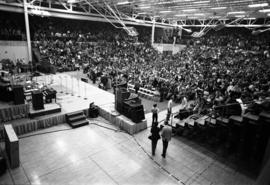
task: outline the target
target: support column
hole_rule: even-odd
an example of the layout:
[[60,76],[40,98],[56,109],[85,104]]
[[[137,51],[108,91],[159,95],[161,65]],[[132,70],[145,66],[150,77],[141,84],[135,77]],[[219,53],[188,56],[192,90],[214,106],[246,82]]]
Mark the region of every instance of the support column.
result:
[[24,0],[24,10],[25,24],[26,30],[27,44],[28,58],[28,62],[31,62],[32,64],[32,58],[31,43],[30,33],[29,22],[28,11],[28,7],[27,0]]
[[152,31],[151,40],[152,46],[154,44],[154,40],[155,28],[155,20],[153,20]]

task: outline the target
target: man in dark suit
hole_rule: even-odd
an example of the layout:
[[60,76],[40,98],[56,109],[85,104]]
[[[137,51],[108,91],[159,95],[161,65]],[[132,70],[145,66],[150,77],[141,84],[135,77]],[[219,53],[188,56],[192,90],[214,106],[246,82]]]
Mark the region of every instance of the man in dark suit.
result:
[[166,158],[166,151],[167,153],[168,144],[171,139],[172,135],[172,127],[168,125],[168,123],[166,120],[164,124],[166,125],[162,128],[161,133],[161,134],[163,145],[163,150],[162,157],[165,158]]
[[157,144],[157,143],[160,138],[159,131],[160,133],[160,128],[158,128],[158,122],[154,122],[152,125],[151,132],[152,136],[151,134],[152,146],[152,155],[155,156],[155,152]]

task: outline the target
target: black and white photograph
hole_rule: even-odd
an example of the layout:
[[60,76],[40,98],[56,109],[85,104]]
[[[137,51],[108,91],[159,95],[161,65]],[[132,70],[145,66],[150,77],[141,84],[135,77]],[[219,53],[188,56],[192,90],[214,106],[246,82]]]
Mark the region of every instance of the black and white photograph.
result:
[[270,185],[270,0],[0,0],[0,185]]

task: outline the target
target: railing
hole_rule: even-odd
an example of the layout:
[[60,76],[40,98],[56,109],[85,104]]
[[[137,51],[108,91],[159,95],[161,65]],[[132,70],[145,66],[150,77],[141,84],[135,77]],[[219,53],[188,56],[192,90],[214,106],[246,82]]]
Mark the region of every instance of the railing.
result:
[[[138,95],[141,97],[157,102],[159,101],[160,97],[160,95],[158,91],[155,91],[140,87],[138,91]],[[129,83],[128,86],[128,90],[134,93],[135,93],[135,89],[134,87],[135,85]]]

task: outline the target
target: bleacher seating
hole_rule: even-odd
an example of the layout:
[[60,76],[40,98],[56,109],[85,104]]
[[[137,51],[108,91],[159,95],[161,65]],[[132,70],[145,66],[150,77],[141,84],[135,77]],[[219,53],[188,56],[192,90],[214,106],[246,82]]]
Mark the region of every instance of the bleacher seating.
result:
[[[183,120],[176,121],[176,132],[182,136],[186,136],[189,138],[199,138],[201,142],[204,141],[212,146],[219,147],[223,147],[225,152],[237,156],[240,160],[256,161],[259,165],[263,160],[265,153],[270,137],[270,112],[263,111],[258,115],[247,113],[241,116],[232,115],[228,118],[223,117],[213,118],[207,116],[197,115],[193,115]],[[205,140],[203,140],[200,138],[205,138]]]

